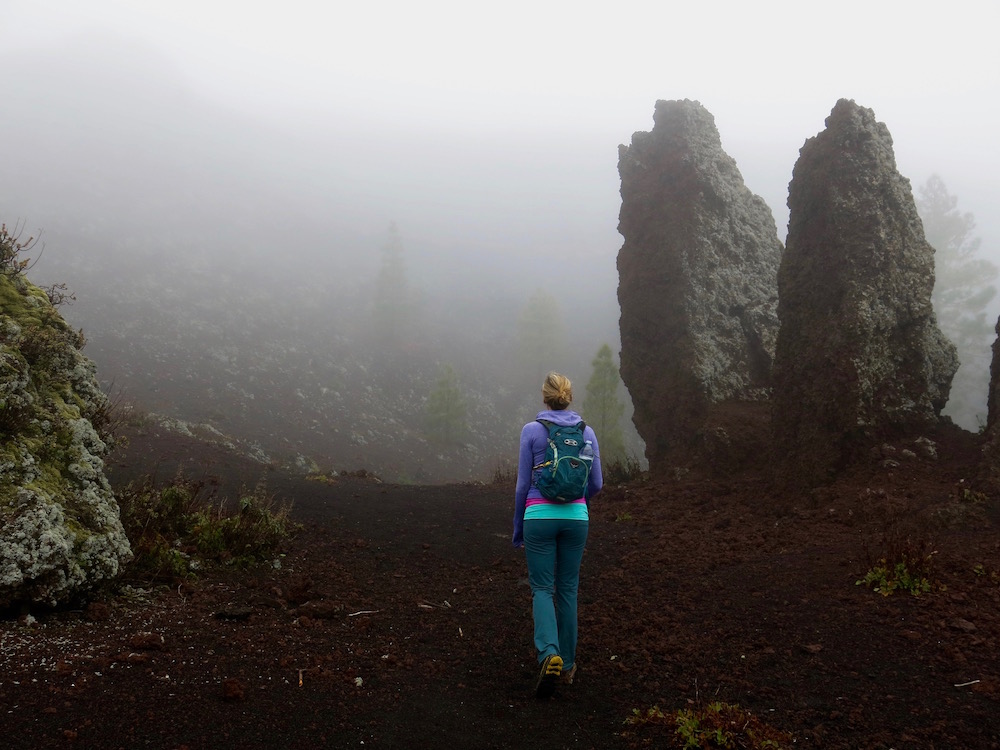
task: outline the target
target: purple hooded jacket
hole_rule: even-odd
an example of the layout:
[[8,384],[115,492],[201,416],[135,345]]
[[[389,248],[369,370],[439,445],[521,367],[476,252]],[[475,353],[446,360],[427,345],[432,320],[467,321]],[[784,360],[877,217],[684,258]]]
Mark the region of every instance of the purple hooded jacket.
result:
[[[512,543],[514,547],[523,547],[523,524],[526,507],[538,503],[548,503],[534,484],[535,474],[533,468],[544,461],[548,437],[548,429],[538,421],[533,421],[523,426],[520,438]],[[578,502],[584,504],[601,490],[603,483],[599,445],[593,429],[587,424],[584,433],[584,438],[591,441],[595,455],[585,496]],[[543,419],[558,425],[574,425],[581,421],[581,417],[575,411],[567,410],[545,410],[538,413],[536,419]],[[586,518],[584,509],[580,515]]]

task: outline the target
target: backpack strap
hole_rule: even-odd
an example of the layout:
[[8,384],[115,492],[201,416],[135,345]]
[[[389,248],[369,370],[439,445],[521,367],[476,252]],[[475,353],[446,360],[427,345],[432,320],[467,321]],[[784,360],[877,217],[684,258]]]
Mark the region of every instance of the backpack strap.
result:
[[[540,424],[546,429],[547,435],[546,439],[551,443],[552,437],[552,428],[554,423],[548,420],[536,419],[535,421]],[[552,461],[543,461],[543,462],[532,467],[532,471],[537,470],[545,467],[551,465]]]

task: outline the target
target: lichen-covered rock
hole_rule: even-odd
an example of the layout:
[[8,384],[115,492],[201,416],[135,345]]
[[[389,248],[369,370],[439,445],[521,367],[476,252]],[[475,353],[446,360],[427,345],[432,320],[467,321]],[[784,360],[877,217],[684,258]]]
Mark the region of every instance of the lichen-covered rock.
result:
[[104,473],[103,457],[108,450],[91,421],[106,412],[107,401],[96,380],[95,364],[81,353],[83,337],[68,326],[49,301],[47,295],[9,267],[0,274],[0,607],[16,602],[65,603],[100,581],[113,577],[132,554],[119,517],[119,509]]
[[780,328],[775,359],[774,435],[782,477],[796,483],[818,484],[886,436],[919,431],[937,423],[958,364],[954,346],[939,332],[930,301],[934,281],[933,248],[926,242],[909,183],[896,169],[891,136],[870,110],[841,99],[828,117],[825,130],[803,144],[789,189],[789,231],[778,279]]
[[[630,145],[618,147],[622,202],[619,229],[625,240],[618,256],[622,378],[635,404],[635,424],[645,443],[651,471],[659,472],[706,457],[705,452],[731,457],[746,453],[732,439],[747,432],[739,424],[735,430],[713,422],[713,407],[728,402],[758,402],[768,399],[777,324],[777,271],[782,250],[772,213],[764,201],[747,189],[735,162],[723,149],[713,116],[697,101],[657,101],[652,132],[635,132]],[[766,430],[760,444],[768,443]]]

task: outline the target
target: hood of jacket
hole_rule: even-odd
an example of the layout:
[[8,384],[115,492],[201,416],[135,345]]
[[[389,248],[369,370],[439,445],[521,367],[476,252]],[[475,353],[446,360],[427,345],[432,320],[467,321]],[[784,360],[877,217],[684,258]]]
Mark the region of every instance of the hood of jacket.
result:
[[568,426],[576,424],[583,421],[579,414],[569,408],[562,410],[545,410],[538,412],[536,419],[548,421],[560,426]]

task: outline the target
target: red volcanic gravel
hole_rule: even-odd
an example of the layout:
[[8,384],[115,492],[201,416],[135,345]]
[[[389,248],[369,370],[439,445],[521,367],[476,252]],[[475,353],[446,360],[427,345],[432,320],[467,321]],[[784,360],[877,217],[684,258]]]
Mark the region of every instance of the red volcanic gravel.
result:
[[[682,746],[670,726],[626,724],[634,709],[672,711],[720,701],[738,705],[793,739],[789,748],[1000,748],[1000,547],[995,500],[971,492],[968,483],[979,450],[974,436],[949,430],[937,438],[939,459],[873,460],[828,487],[794,496],[777,496],[763,477],[748,475],[722,481],[695,477],[609,487],[593,502],[590,536],[581,577],[579,669],[575,682],[544,703],[535,699],[530,600],[523,554],[510,548],[513,487],[480,485],[390,486],[371,478],[343,478],[327,484],[285,474],[178,437],[136,438],[110,469],[115,483],[150,472],[169,479],[180,465],[226,494],[264,478],[271,493],[294,501],[294,515],[303,525],[276,564],[248,572],[215,570],[198,579],[90,602],[79,609],[14,615],[0,622],[0,738],[10,748],[459,748],[617,748]],[[932,552],[928,594],[884,596],[856,583],[888,545],[905,539]]]

